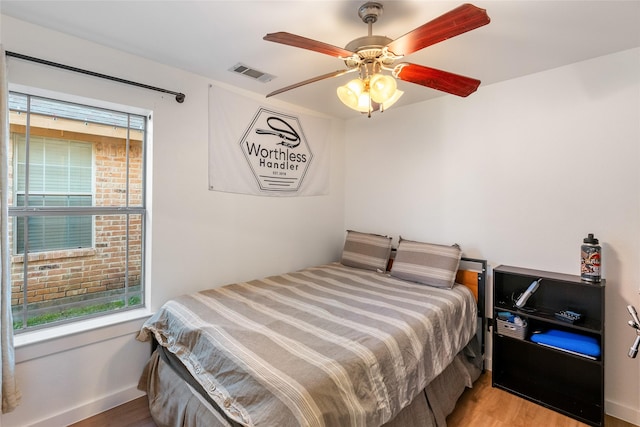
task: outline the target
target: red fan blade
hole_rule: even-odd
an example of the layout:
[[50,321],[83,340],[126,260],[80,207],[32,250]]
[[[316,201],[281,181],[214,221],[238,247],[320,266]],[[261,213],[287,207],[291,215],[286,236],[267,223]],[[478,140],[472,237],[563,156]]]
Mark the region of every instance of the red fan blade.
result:
[[424,66],[408,63],[401,63],[395,68],[393,73],[395,77],[401,80],[421,85],[463,97],[465,97],[476,91],[481,82],[479,80]]
[[348,69],[340,70],[329,73],[306,80],[274,91],[266,95],[266,97],[270,97],[292,89],[293,89],[312,83],[329,78],[337,77],[358,70],[356,67],[352,69]]
[[269,33],[263,39],[265,40],[288,45],[313,51],[339,58],[344,58],[351,57],[354,53],[348,50],[322,42],[285,32]]
[[400,37],[387,45],[388,50],[397,55],[407,55],[429,46],[447,39],[488,24],[490,21],[485,9],[481,9],[471,4],[464,4],[452,10]]

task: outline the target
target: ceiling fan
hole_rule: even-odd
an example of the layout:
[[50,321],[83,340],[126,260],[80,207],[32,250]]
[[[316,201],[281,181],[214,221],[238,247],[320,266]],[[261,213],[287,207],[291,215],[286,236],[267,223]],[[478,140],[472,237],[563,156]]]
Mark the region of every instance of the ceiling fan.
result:
[[393,66],[396,60],[429,46],[485,25],[491,21],[485,10],[470,4],[464,4],[430,21],[394,40],[385,36],[373,35],[372,26],[384,10],[382,4],[375,2],[367,2],[358,9],[358,15],[368,26],[368,35],[354,39],[343,48],[286,32],[267,33],[264,40],[309,50],[332,56],[344,61],[346,68],[305,80],[269,93],[268,97],[318,81],[343,75],[352,72],[359,71],[360,77],[338,88],[338,96],[345,105],[362,112],[382,111],[396,101],[404,92],[397,90],[395,79],[380,72],[387,71],[397,79],[428,87],[463,97],[467,96],[477,90],[480,80],[412,63],[403,62]]

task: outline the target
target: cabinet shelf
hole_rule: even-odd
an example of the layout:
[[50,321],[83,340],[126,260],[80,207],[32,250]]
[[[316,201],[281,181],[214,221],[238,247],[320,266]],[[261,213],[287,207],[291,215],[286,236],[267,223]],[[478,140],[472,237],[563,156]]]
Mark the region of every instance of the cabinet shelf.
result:
[[596,321],[586,318],[574,323],[563,321],[556,318],[555,313],[560,309],[538,308],[534,311],[524,311],[517,308],[500,305],[496,306],[496,311],[501,312],[509,312],[524,318],[536,320],[550,324],[562,328],[569,327],[577,331],[581,331],[589,333],[601,333],[602,322]]
[[[602,426],[604,422],[604,293],[605,281],[595,284],[582,282],[578,276],[507,266],[499,266],[494,269],[493,309],[494,319],[498,319],[498,313],[508,312],[526,320],[528,329],[524,339],[501,334],[497,328],[493,327],[493,386],[507,391],[593,426]],[[529,340],[533,331],[543,331],[551,329],[570,332],[595,338],[601,349],[600,357],[595,359],[538,344]],[[533,281],[542,279],[537,290],[529,299],[524,308],[516,308],[513,302]],[[555,317],[555,312],[566,309],[581,313],[584,317],[577,323],[564,322]]]
[[502,339],[514,340],[523,343],[522,345],[527,345],[539,348],[543,348],[546,352],[547,351],[555,352],[564,356],[565,357],[572,357],[578,360],[594,364],[602,364],[601,358],[592,358],[588,356],[584,356],[579,354],[575,354],[551,347],[544,346],[540,344],[534,342],[529,339],[520,339],[511,337],[506,335],[497,334]]

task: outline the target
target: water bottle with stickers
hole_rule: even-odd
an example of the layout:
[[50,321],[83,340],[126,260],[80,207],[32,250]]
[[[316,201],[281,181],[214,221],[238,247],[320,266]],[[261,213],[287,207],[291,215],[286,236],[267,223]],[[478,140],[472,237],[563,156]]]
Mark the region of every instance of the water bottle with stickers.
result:
[[594,238],[594,235],[590,233],[583,241],[581,248],[581,276],[582,280],[590,282],[600,282],[601,278],[601,247],[597,238]]

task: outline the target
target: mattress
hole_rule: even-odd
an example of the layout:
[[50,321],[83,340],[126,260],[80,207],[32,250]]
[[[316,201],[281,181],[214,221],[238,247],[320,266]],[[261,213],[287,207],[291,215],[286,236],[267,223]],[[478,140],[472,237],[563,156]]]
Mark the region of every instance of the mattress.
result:
[[[457,284],[451,289],[441,289],[401,280],[378,272],[347,267],[338,262],[282,275],[211,289],[171,300],[146,322],[137,338],[144,341],[153,338],[176,359],[196,384],[204,406],[209,405],[226,422],[246,426],[381,426],[398,417],[446,369],[457,365],[455,361],[475,335],[477,324],[476,302],[468,288]],[[167,367],[166,361],[155,365]]]
[[[158,347],[149,360],[140,379],[138,388],[147,393],[150,411],[157,427],[189,427],[196,426],[219,427],[240,427],[242,425],[228,418],[223,410],[210,398],[206,392],[189,373],[178,359],[162,347]],[[453,410],[457,401],[466,388],[470,388],[482,372],[483,357],[479,350],[479,342],[474,339],[454,360],[451,364],[420,393],[396,416],[381,427],[446,427],[446,418]]]

